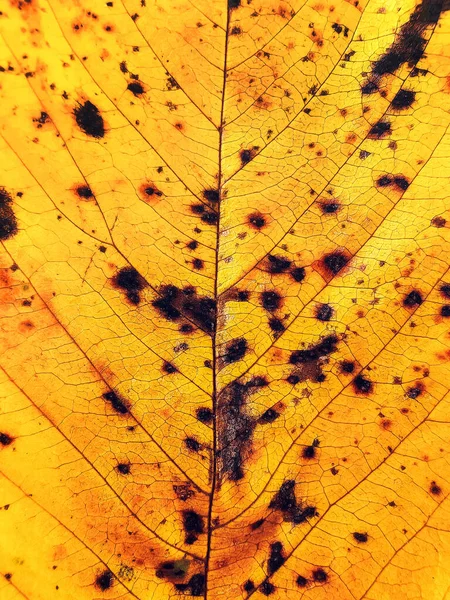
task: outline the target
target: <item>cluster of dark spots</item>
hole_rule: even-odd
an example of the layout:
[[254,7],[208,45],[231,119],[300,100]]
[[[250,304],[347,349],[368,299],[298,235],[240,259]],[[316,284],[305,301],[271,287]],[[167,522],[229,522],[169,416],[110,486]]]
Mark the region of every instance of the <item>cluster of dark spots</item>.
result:
[[260,416],[259,421],[259,423],[264,424],[268,424],[274,422],[280,415],[277,411],[272,408],[271,408],[267,410]]
[[95,586],[102,591],[105,591],[113,586],[114,580],[114,576],[111,571],[106,570],[97,577],[95,582]]
[[196,439],[191,437],[187,437],[184,441],[185,445],[187,449],[192,451],[197,452],[201,449],[201,445]]
[[123,475],[128,475],[130,472],[130,464],[128,463],[119,463],[116,468],[117,468],[117,471]]
[[40,116],[37,118],[33,118],[33,122],[37,123],[37,128],[42,128],[42,126],[50,121],[50,118],[47,112],[41,111]]
[[297,585],[302,588],[307,586],[308,582],[308,581],[304,576],[300,575],[299,574],[296,580]]
[[191,577],[188,583],[179,584],[175,584],[175,588],[179,591],[183,592],[188,591],[191,596],[197,597],[204,596],[205,590],[205,576],[202,574],[196,574]]
[[89,199],[93,197],[94,196],[92,191],[91,188],[86,185],[81,185],[76,188],[76,192],[79,197],[85,199]]
[[375,81],[371,80],[370,80],[366,82],[361,86],[361,93],[364,95],[370,95],[375,93],[379,90],[378,85]]
[[245,591],[248,593],[252,592],[255,588],[254,582],[252,580],[248,580],[244,583],[243,587],[244,591]]
[[269,326],[271,330],[274,334],[276,336],[280,335],[285,329],[285,325],[283,323],[280,319],[275,317],[271,317],[268,322]]
[[134,267],[128,266],[119,270],[117,274],[113,277],[112,282],[115,287],[125,291],[125,294],[129,302],[134,305],[138,305],[141,299],[140,292],[148,285],[145,280]]
[[266,377],[264,376],[257,376],[259,375],[252,377],[246,384],[247,389],[248,388],[260,388],[267,387],[268,385],[268,381]]
[[313,517],[317,516],[316,508],[312,506],[303,507],[301,502],[297,501],[295,490],[295,480],[287,480],[282,485],[270,503],[268,507],[277,510],[281,512],[283,516],[283,521],[295,524],[303,523]]
[[248,349],[248,341],[244,338],[238,338],[227,343],[225,347],[225,351],[222,357],[224,364],[230,364],[238,361],[242,359],[245,355]]
[[129,411],[128,403],[117,393],[111,390],[111,391],[104,393],[102,396],[106,401],[110,403],[113,409],[117,412],[121,414],[127,414]]
[[381,139],[391,134],[391,124],[386,121],[379,121],[371,127],[368,136],[371,139]]
[[154,199],[159,198],[163,196],[163,192],[162,191],[158,189],[156,185],[152,183],[146,183],[141,186],[141,192],[149,199]]
[[328,304],[317,305],[315,312],[315,315],[318,320],[323,321],[330,321],[333,315],[333,311],[332,307]]
[[416,308],[422,304],[423,300],[422,296],[420,292],[416,290],[412,290],[403,300],[403,305],[407,308]]
[[442,490],[440,486],[434,481],[432,481],[430,487],[430,493],[434,495],[440,495],[442,492]]
[[215,225],[218,221],[218,215],[215,211],[209,210],[202,204],[195,204],[191,206],[191,211],[195,214],[200,216],[201,221],[209,225]]
[[205,424],[210,424],[213,422],[214,418],[213,411],[212,413],[211,409],[202,407],[202,408],[197,409],[196,414],[198,420]]
[[250,529],[253,531],[257,530],[258,529],[264,524],[265,520],[266,519],[263,518],[259,519],[250,525]]
[[335,213],[340,209],[340,205],[338,202],[334,201],[330,200],[332,201],[321,202],[319,203],[322,213],[326,214],[330,214]]
[[137,81],[132,81],[127,85],[127,89],[132,92],[132,94],[136,97],[138,97],[145,93],[145,90],[141,82]]
[[324,583],[328,580],[328,576],[326,572],[322,569],[320,568],[316,568],[312,573],[312,577],[314,581],[320,583]]
[[18,231],[17,220],[11,206],[13,201],[11,197],[4,188],[0,188],[0,242],[12,238]]
[[366,377],[361,374],[358,374],[353,381],[353,388],[357,394],[365,395],[370,394],[373,390],[373,383]]
[[269,273],[275,274],[279,274],[283,273],[289,269],[292,264],[290,260],[284,257],[269,254],[267,258],[267,265],[268,263],[267,269]]
[[102,138],[105,134],[105,130],[104,121],[97,107],[89,100],[84,102],[84,104],[79,104],[74,110],[75,119],[78,126],[85,134],[95,138]]
[[268,561],[268,574],[271,575],[274,573],[284,564],[285,560],[282,543],[278,541],[270,544],[270,553]]
[[256,423],[244,410],[248,394],[252,394],[252,388],[236,380],[224,388],[218,398],[218,406],[217,421],[219,442],[218,447],[219,471],[221,476],[226,474],[231,481],[241,480],[244,476],[243,465],[245,456],[249,452],[251,445],[251,440]]
[[186,533],[185,544],[191,545],[198,540],[198,535],[203,534],[204,530],[204,519],[199,514],[192,510],[184,510],[183,513],[183,526]]
[[3,446],[7,446],[11,444],[12,444],[13,440],[15,439],[6,433],[2,432],[0,432],[0,445]]
[[173,485],[173,489],[178,499],[184,502],[191,498],[191,497],[195,495],[195,493],[191,488],[190,482],[185,484]]
[[316,437],[312,443],[311,445],[303,447],[302,456],[305,459],[312,459],[316,457],[316,450],[320,443],[318,439]]
[[189,568],[190,562],[186,559],[182,559],[178,560],[170,560],[162,562],[158,567],[155,574],[158,578],[162,579],[166,579],[170,581],[179,579],[185,576]]
[[346,360],[345,360],[340,363],[340,368],[341,372],[350,374],[354,372],[355,368],[355,366],[354,362]]
[[263,595],[267,596],[271,595],[275,591],[275,587],[272,583],[268,581],[264,581],[259,588],[259,589]]
[[[180,320],[183,314],[203,330],[209,333],[213,332],[215,327],[216,309],[216,303],[213,299],[206,297],[199,297],[196,292],[195,288],[190,286],[180,289],[173,285],[165,285],[160,290],[160,297],[152,302],[153,307],[167,320],[175,322]],[[190,333],[193,329],[192,325],[186,323],[181,326],[180,331],[183,333]]]
[[337,275],[348,263],[350,259],[344,252],[340,251],[335,251],[327,254],[322,258],[321,263],[327,272],[331,275]]
[[415,92],[411,90],[401,89],[397,93],[393,99],[391,105],[394,109],[399,110],[403,110],[409,108],[413,103],[415,99]]
[[282,300],[281,296],[275,291],[263,291],[260,295],[261,304],[266,311],[272,312],[280,308]]
[[366,533],[357,532],[353,532],[353,534],[352,534],[355,540],[359,543],[366,543],[368,540],[368,534]]
[[440,312],[441,316],[445,318],[450,317],[450,305],[443,305],[441,308]]
[[178,371],[178,370],[172,363],[168,362],[164,362],[162,369],[164,373],[168,374],[172,374]]
[[264,216],[260,213],[256,212],[251,214],[247,217],[248,224],[255,229],[259,230],[263,228],[266,224],[266,220]]
[[239,153],[240,158],[242,166],[243,166],[250,162],[256,155],[256,154],[260,147],[254,146],[252,148],[248,149],[242,149]]
[[203,191],[203,196],[206,201],[210,202],[215,204],[219,202],[220,198],[220,193],[218,189],[207,189]]

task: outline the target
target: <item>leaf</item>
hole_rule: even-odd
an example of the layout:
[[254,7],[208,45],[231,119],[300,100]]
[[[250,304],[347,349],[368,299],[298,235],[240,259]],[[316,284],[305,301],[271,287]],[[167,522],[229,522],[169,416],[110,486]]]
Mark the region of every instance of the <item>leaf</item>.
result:
[[2,599],[171,598],[175,597],[364,600],[447,597],[450,559],[449,332],[450,303],[448,186],[450,139],[450,6],[446,0],[414,2],[227,0],[138,0],[112,1],[10,0],[1,9],[0,99],[2,171],[0,199],[1,276],[0,553]]

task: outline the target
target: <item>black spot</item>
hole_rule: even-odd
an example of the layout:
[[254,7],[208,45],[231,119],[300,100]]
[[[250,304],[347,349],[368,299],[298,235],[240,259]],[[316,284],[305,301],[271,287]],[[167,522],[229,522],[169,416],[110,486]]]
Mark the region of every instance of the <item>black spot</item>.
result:
[[104,572],[97,577],[95,583],[96,587],[100,589],[101,591],[105,591],[113,586],[114,580],[114,576],[111,571],[107,570],[104,571]]
[[9,445],[13,442],[13,438],[9,435],[3,432],[0,432],[0,445],[4,446],[8,446]]
[[242,149],[239,153],[240,158],[242,166],[243,166],[250,162],[255,156],[258,149],[257,147],[253,147],[252,149]]
[[316,312],[315,315],[318,320],[323,321],[330,321],[333,315],[333,311],[332,307],[328,304],[322,304],[316,308]]
[[125,61],[121,61],[123,62],[120,62],[119,67],[122,73],[128,73],[128,69]]
[[178,371],[176,367],[172,364],[168,362],[165,362],[163,365],[162,369],[165,373],[170,374],[172,374]]
[[398,188],[404,191],[406,191],[408,188],[410,184],[408,180],[403,176],[395,176],[393,182],[394,180],[394,185]]
[[235,26],[231,29],[231,34],[233,35],[237,35],[243,32],[240,27],[236,26]]
[[192,260],[193,268],[197,270],[201,270],[204,268],[204,264],[203,260],[196,258]]
[[191,250],[195,250],[198,246],[198,242],[194,240],[193,240],[187,244],[187,247]]
[[141,95],[145,92],[144,88],[140,82],[138,81],[133,81],[128,84],[127,89],[133,93],[133,95],[137,97]]
[[228,9],[231,10],[240,7],[241,3],[241,0],[228,0]]
[[150,186],[145,187],[144,191],[146,195],[150,197],[155,196],[161,197],[163,194],[162,192],[155,187],[150,185]]
[[4,188],[0,188],[0,242],[12,238],[18,231],[17,220],[11,206],[13,201],[11,197]]
[[132,305],[137,305],[141,302],[140,293],[147,285],[147,283],[134,267],[129,266],[121,269],[113,278],[113,285],[125,291],[127,299]]
[[330,214],[335,213],[339,210],[340,206],[339,203],[331,201],[331,202],[320,203],[320,207],[323,213],[326,214]]
[[302,267],[294,267],[290,272],[290,274],[295,281],[297,282],[301,282],[304,280],[305,276],[305,269]]
[[264,518],[263,518],[256,521],[250,525],[251,530],[253,530],[253,531],[258,529],[264,524],[265,520]]
[[285,327],[281,320],[277,318],[273,317],[269,319],[269,326],[272,331],[275,335],[282,333],[285,329]]
[[443,305],[441,308],[441,309],[440,313],[442,317],[450,317],[450,305]]
[[263,595],[268,596],[272,594],[275,590],[275,586],[271,583],[268,581],[264,581],[261,585],[259,589]]
[[201,447],[201,445],[195,438],[189,437],[184,441],[187,448],[192,451],[198,452]]
[[33,122],[39,123],[38,124],[38,128],[41,128],[44,124],[49,122],[50,121],[50,117],[49,116],[46,112],[42,111],[41,110],[40,117],[38,118],[33,118]]
[[217,213],[210,211],[205,211],[201,216],[202,223],[203,222],[207,224],[211,225],[215,225],[218,221],[218,217]]
[[353,385],[356,393],[363,394],[370,394],[373,390],[373,384],[370,380],[359,373],[353,381]]
[[195,597],[204,596],[205,590],[205,576],[202,574],[197,574],[192,576],[187,584],[175,584],[175,588],[179,591],[190,591],[190,595]]
[[369,132],[369,138],[380,139],[387,136],[391,133],[391,123],[384,121],[380,121],[372,126]]
[[208,424],[212,423],[214,418],[213,413],[210,408],[200,408],[196,410],[197,419],[203,423]]
[[387,187],[393,183],[393,179],[392,177],[387,175],[383,175],[378,178],[377,182],[376,182],[379,187]]
[[415,290],[412,290],[403,300],[403,305],[408,308],[415,308],[420,305],[422,304],[423,300],[421,295],[419,291]]
[[198,535],[202,534],[204,531],[204,519],[199,514],[192,510],[183,511],[183,523],[184,529],[187,535],[186,536],[185,542],[189,545],[193,544],[198,539]]
[[301,380],[301,378],[299,375],[291,374],[286,379],[286,380],[289,384],[294,385],[298,384]]
[[263,228],[266,224],[266,220],[264,216],[260,213],[253,213],[247,217],[248,223],[255,228],[259,230]]
[[121,414],[125,414],[129,412],[129,409],[125,400],[118,394],[114,391],[110,391],[103,394],[102,397],[111,404],[112,408],[117,412]]
[[419,385],[416,385],[416,386],[409,388],[406,393],[406,396],[412,399],[415,399],[421,395],[423,391],[423,386]]
[[[160,297],[151,303],[163,317],[170,321],[179,321],[183,314],[195,323],[199,327],[203,330],[209,333],[213,332],[215,327],[216,309],[216,304],[214,300],[210,298],[197,296],[195,288],[188,286],[182,290],[173,285],[165,285],[160,290]],[[179,328],[182,333],[191,333],[193,330],[192,324],[186,323]]]
[[244,591],[248,592],[252,592],[255,588],[255,586],[252,580],[248,580],[244,583],[243,587]]
[[353,535],[354,539],[359,543],[363,543],[367,542],[368,538],[368,537],[367,533],[354,532]]
[[323,257],[322,261],[324,266],[331,274],[335,275],[341,271],[345,267],[349,261],[348,257],[342,252],[337,251],[328,254]]
[[208,201],[214,203],[218,203],[220,199],[220,193],[218,189],[208,189],[203,191],[203,197]]
[[295,365],[308,363],[317,361],[328,355],[337,351],[336,346],[338,342],[337,336],[333,334],[324,338],[318,343],[309,347],[304,350],[299,350],[292,352],[289,361],[290,363]]
[[299,524],[317,515],[315,507],[309,506],[303,507],[301,502],[296,501],[295,486],[296,484],[294,480],[287,480],[282,485],[270,503],[268,507],[282,512],[284,521]]
[[249,300],[250,294],[250,292],[249,291],[241,290],[242,291],[238,291],[237,294],[236,299],[241,302],[245,302]]
[[104,137],[105,133],[104,121],[97,107],[89,101],[84,102],[86,103],[78,105],[73,111],[75,116],[76,122],[79,127],[85,134],[96,138],[100,138]]
[[369,80],[361,86],[361,93],[364,95],[370,95],[378,91],[378,84],[371,80]]
[[225,364],[228,364],[236,362],[242,359],[245,355],[248,349],[248,341],[244,338],[238,338],[233,340],[227,344],[223,358]]
[[314,581],[318,582],[319,583],[324,583],[327,581],[328,577],[327,573],[323,570],[323,569],[319,568],[314,570],[312,574]]
[[277,411],[271,408],[267,410],[260,416],[259,421],[261,423],[266,424],[274,422],[280,415]]
[[345,373],[353,373],[354,369],[355,369],[355,365],[353,362],[349,361],[342,361],[340,364],[341,371]]
[[392,107],[395,109],[400,110],[408,108],[412,105],[415,99],[415,92],[410,90],[400,89],[392,100]]
[[161,297],[151,303],[166,319],[171,321],[175,321],[180,318],[181,314],[179,310],[173,306],[173,302],[177,300],[179,294],[179,290],[174,286],[168,285],[163,287],[161,291],[162,293]]
[[188,334],[193,332],[194,328],[194,327],[190,324],[187,323],[180,326],[179,330],[181,333]]
[[434,495],[440,495],[442,491],[441,487],[438,485],[437,485],[435,481],[432,481],[430,487],[430,492]]
[[276,256],[268,254],[268,271],[273,274],[279,274],[283,273],[289,269],[291,265],[291,261],[284,257]]
[[254,376],[247,382],[246,386],[249,388],[260,388],[265,387],[268,385],[268,381],[266,377],[262,376]]
[[300,575],[297,576],[296,582],[299,587],[306,587],[308,583],[308,580],[304,577]]
[[264,309],[271,312],[277,310],[281,306],[281,302],[282,298],[276,291],[265,291],[260,294],[261,303]]
[[444,296],[445,297],[450,299],[450,284],[442,284],[439,289],[440,291]]
[[130,464],[128,463],[120,463],[117,465],[117,469],[119,472],[120,473],[124,475],[128,475],[130,472]]
[[87,199],[88,199],[93,197],[93,193],[89,186],[78,186],[76,190],[77,195],[82,198]]
[[308,459],[312,459],[316,457],[316,449],[319,445],[319,440],[316,438],[310,446],[304,446],[302,454],[303,458]]
[[268,561],[268,574],[271,575],[279,569],[283,565],[285,561],[285,557],[283,555],[283,547],[281,542],[278,541],[271,544],[270,549],[270,555]]

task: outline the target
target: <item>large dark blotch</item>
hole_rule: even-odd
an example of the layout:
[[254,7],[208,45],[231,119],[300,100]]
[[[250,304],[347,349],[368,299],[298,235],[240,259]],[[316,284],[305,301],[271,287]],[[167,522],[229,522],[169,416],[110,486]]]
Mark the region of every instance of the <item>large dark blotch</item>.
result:
[[[216,312],[216,302],[211,298],[198,296],[194,287],[190,286],[180,289],[173,285],[165,285],[160,288],[160,297],[153,301],[152,304],[164,318],[170,321],[177,322],[184,316],[191,321],[198,327],[207,333],[211,333],[215,330]],[[182,327],[182,332],[189,333],[193,330],[189,323],[185,323]]]
[[296,367],[292,373],[296,378],[296,383],[307,380],[318,381],[323,381],[323,377],[322,368],[325,363],[328,356],[337,351],[338,337],[334,334],[325,337],[316,344],[311,345],[305,349],[292,352],[290,357],[289,362]]
[[18,232],[17,221],[14,213],[11,207],[12,202],[13,202],[11,197],[4,188],[0,188],[0,242],[11,238]]
[[264,309],[270,312],[277,310],[281,305],[282,299],[280,295],[277,291],[271,290],[273,291],[265,291],[260,294],[261,303]]
[[191,545],[197,541],[199,535],[204,532],[204,519],[199,514],[192,510],[183,511],[183,526],[186,533],[185,542],[186,544]]
[[9,434],[2,432],[0,432],[0,445],[3,446],[9,446],[15,440]]
[[224,364],[229,364],[240,361],[245,355],[248,349],[248,341],[244,338],[238,338],[228,343],[225,347],[225,351],[222,357]]
[[394,109],[399,110],[404,110],[410,107],[413,103],[415,99],[415,92],[411,90],[404,89],[400,89],[395,96],[392,101],[391,105]]
[[295,524],[305,523],[304,522],[313,517],[317,516],[316,508],[312,506],[304,506],[296,497],[295,490],[296,480],[287,480],[282,485],[270,503],[269,508],[280,511],[283,516],[283,521]]
[[119,394],[114,391],[110,391],[103,394],[102,396],[106,401],[110,403],[112,407],[117,413],[122,414],[128,414],[129,410],[128,402],[122,398]]
[[391,124],[386,121],[379,121],[371,127],[368,136],[371,139],[381,139],[388,136],[391,132]]
[[321,262],[323,266],[329,275],[335,275],[341,271],[345,267],[349,261],[349,257],[345,253],[341,251],[336,251],[331,253],[327,254],[323,257]]
[[185,592],[188,591],[191,596],[197,597],[204,596],[205,590],[205,576],[202,574],[196,574],[191,577],[188,583],[179,584],[175,584],[175,588],[179,591]]
[[270,582],[268,581],[264,581],[261,585],[259,589],[263,595],[268,596],[274,593],[275,589],[276,589],[274,585]]
[[134,267],[128,266],[119,270],[112,280],[114,286],[125,292],[126,297],[129,302],[134,305],[138,305],[141,299],[140,292],[148,285],[145,280]]
[[283,552],[283,546],[281,542],[278,541],[271,544],[270,549],[270,555],[268,561],[268,574],[271,575],[277,571],[284,563],[286,559]]
[[112,587],[114,582],[114,576],[111,571],[106,570],[97,577],[95,582],[95,586],[102,591],[106,591]]
[[405,297],[403,301],[403,305],[408,308],[416,308],[422,304],[423,300],[422,296],[420,292],[416,290],[413,290]]
[[93,103],[88,100],[74,109],[75,120],[80,129],[87,135],[97,138],[102,138],[105,134],[105,128],[103,119],[97,107]]

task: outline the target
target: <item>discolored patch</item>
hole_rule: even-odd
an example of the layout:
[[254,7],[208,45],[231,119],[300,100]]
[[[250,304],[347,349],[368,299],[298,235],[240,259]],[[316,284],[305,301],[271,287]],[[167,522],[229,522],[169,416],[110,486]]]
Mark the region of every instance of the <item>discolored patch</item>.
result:
[[191,596],[197,597],[204,596],[205,592],[205,576],[202,574],[196,574],[191,577],[187,583],[179,583],[175,584],[176,590],[184,592],[188,591]]
[[303,504],[297,500],[295,492],[295,486],[296,484],[294,480],[287,480],[282,485],[270,503],[269,508],[280,511],[283,516],[283,520],[294,524],[294,525],[303,523],[317,515],[316,508],[312,506],[303,506]]
[[316,344],[312,344],[308,348],[292,352],[290,356],[289,363],[297,367],[291,375],[295,377],[295,383],[308,380],[319,381],[323,381],[322,374],[322,368],[326,362],[327,357],[331,354],[337,351],[337,344],[339,340],[336,335],[333,334],[325,337]]
[[15,439],[8,434],[3,432],[0,432],[0,445],[4,447],[7,446],[11,445],[14,440]]
[[267,258],[267,269],[269,273],[274,274],[280,274],[285,272],[289,269],[292,264],[290,260],[284,257],[269,254]]
[[272,290],[273,291],[265,291],[260,294],[260,300],[263,307],[266,311],[272,312],[280,308],[282,300],[281,296],[276,291]]
[[255,588],[254,582],[251,580],[247,580],[243,585],[243,589],[248,593],[253,591]]
[[4,188],[0,188],[0,241],[4,241],[9,239],[16,235],[18,231],[17,220],[11,205],[13,202],[11,196]]
[[407,308],[416,308],[422,304],[423,300],[421,293],[417,290],[413,290],[408,294],[407,294],[403,300],[403,305]]
[[274,422],[280,415],[277,411],[272,408],[271,408],[267,410],[260,416],[259,421],[259,423],[264,424],[266,424]]
[[345,361],[341,361],[340,365],[340,369],[342,373],[345,373],[349,374],[354,372],[355,368],[355,363],[351,361],[343,360]]
[[204,533],[204,519],[199,514],[192,510],[184,510],[183,513],[183,526],[186,533],[185,542],[186,544],[191,545],[198,540],[198,536]]
[[[161,287],[159,291],[160,296],[152,302],[153,307],[158,311],[161,316],[170,321],[177,322],[181,320],[183,316],[191,321],[199,328],[208,333],[212,333],[215,329],[216,311],[216,302],[211,298],[198,296],[196,290],[193,286],[187,286],[181,289],[173,285],[166,285]],[[191,333],[194,327],[189,323],[184,323],[179,330],[183,333]]]
[[198,420],[205,424],[210,424],[213,422],[214,418],[213,411],[212,413],[211,409],[202,407],[202,408],[197,409],[196,414]]
[[391,128],[391,124],[386,121],[379,121],[371,127],[368,136],[371,139],[382,139],[386,137],[392,133]]
[[218,220],[218,215],[214,210],[209,210],[202,204],[195,204],[191,206],[191,211],[196,215],[200,216],[202,222],[209,225],[213,225],[217,224]]
[[291,269],[290,274],[293,280],[300,283],[301,282],[305,279],[306,272],[304,268],[302,267],[293,267],[295,268]]
[[104,121],[97,107],[93,103],[88,100],[82,104],[79,104],[74,110],[75,119],[78,126],[85,134],[95,138],[102,138],[105,134],[105,130]]
[[283,550],[283,546],[281,542],[277,541],[270,545],[270,553],[267,567],[269,576],[276,572],[284,563],[286,559],[285,558]]
[[318,320],[323,321],[330,321],[333,315],[333,311],[332,307],[328,304],[317,305],[315,312],[315,316]]
[[432,481],[430,485],[430,493],[433,495],[437,496],[441,495],[442,491],[441,487],[434,481]]
[[262,594],[266,596],[270,596],[274,593],[276,588],[275,587],[271,582],[267,581],[265,581],[260,585],[259,589]]
[[220,191],[217,189],[207,189],[203,191],[203,196],[205,200],[214,204],[214,203],[218,203],[220,199]]
[[125,292],[126,297],[130,304],[137,305],[141,302],[140,292],[148,285],[145,280],[134,267],[128,266],[119,270],[112,280],[113,286]]
[[141,82],[137,81],[132,81],[127,85],[127,89],[136,97],[139,97],[145,93],[145,90]]
[[315,582],[321,583],[325,583],[328,579],[328,576],[324,569],[319,568],[312,571],[312,577]]
[[329,276],[333,276],[338,274],[348,263],[350,259],[345,253],[340,251],[336,251],[325,255],[320,262],[323,267],[325,271]]
[[117,413],[122,414],[127,414],[129,411],[129,406],[127,401],[122,398],[119,394],[114,391],[110,391],[103,394],[102,396],[106,401],[110,403],[112,407]]
[[184,484],[174,484],[173,487],[174,492],[178,499],[185,502],[195,495],[195,492],[191,489],[191,485],[189,482]]
[[104,570],[100,575],[98,575],[95,581],[95,587],[102,591],[106,591],[112,587],[114,582],[114,576],[112,572],[108,570]]
[[224,364],[228,364],[236,362],[242,359],[245,355],[248,350],[248,341],[244,338],[238,338],[228,343],[225,347],[225,351],[222,357]]
[[360,395],[366,395],[370,394],[373,390],[373,383],[366,377],[361,374],[358,374],[353,381],[353,387],[355,392]]
[[410,107],[413,103],[415,99],[415,92],[411,90],[404,89],[400,89],[394,97],[391,104],[394,109],[399,110],[404,110]]
[[119,463],[116,468],[119,473],[123,475],[127,475],[130,474],[131,470],[130,465],[129,463],[125,463],[121,462],[123,463]]
[[252,148],[240,150],[239,155],[241,161],[241,165],[244,166],[250,162],[256,155],[259,148],[260,147],[254,146]]
[[90,187],[86,185],[81,185],[76,188],[76,192],[79,197],[83,199],[89,199],[93,197],[94,197],[94,195]]
[[190,563],[186,558],[176,560],[170,560],[160,563],[155,573],[157,577],[161,579],[165,579],[169,581],[176,581],[184,577],[187,573],[189,569]]
[[273,317],[269,319],[268,323],[271,330],[274,334],[276,336],[280,335],[286,328],[281,319],[274,317]]
[[313,459],[316,457],[316,450],[319,446],[320,442],[316,437],[311,445],[303,447],[302,456],[303,458],[308,460]]

